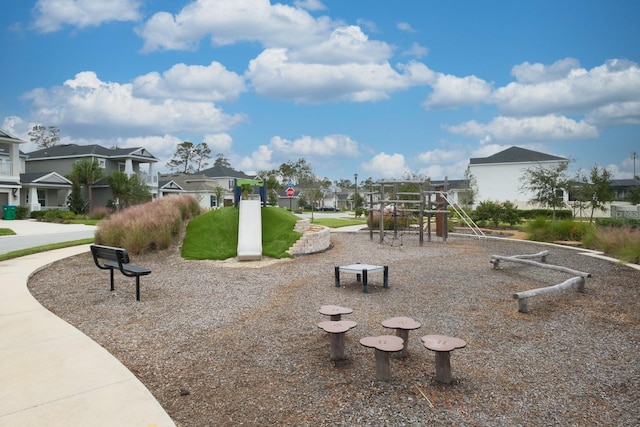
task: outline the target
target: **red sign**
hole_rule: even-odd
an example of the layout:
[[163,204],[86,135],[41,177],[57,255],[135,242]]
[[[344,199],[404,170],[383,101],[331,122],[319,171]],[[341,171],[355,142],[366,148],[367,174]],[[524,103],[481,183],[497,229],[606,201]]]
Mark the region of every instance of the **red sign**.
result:
[[293,188],[292,187],[288,187],[286,191],[286,195],[289,197],[293,197],[295,193]]

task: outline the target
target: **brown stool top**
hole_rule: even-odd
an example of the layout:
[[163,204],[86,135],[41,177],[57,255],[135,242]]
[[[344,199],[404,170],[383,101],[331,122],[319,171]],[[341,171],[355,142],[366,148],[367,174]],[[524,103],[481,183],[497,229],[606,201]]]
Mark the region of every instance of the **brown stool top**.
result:
[[371,337],[367,337],[360,339],[360,342],[363,346],[375,348],[382,351],[391,352],[399,351],[403,349],[404,340],[399,337],[391,335],[380,335],[382,336]]
[[353,311],[353,309],[339,306],[335,305],[323,305],[322,307],[321,305],[319,312],[324,315],[334,315],[351,314]]
[[346,320],[340,321],[325,321],[318,323],[318,327],[329,333],[343,333],[356,326],[357,326],[357,322]]
[[395,329],[400,329],[411,330],[420,328],[421,324],[413,319],[408,317],[395,317],[384,320],[381,325],[386,328]]
[[460,348],[464,348],[466,346],[466,342],[464,340],[457,338],[440,335],[426,335],[421,338],[423,343],[424,347],[432,351],[447,352]]

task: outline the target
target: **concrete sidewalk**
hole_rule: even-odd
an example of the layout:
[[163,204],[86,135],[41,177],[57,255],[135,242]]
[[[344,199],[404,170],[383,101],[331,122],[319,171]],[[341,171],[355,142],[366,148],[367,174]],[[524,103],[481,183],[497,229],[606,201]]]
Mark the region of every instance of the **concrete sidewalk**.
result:
[[123,365],[103,348],[78,330],[49,312],[32,297],[27,288],[28,278],[35,272],[60,259],[89,251],[89,244],[36,254],[0,262],[0,427],[65,426],[136,426],[147,427],[176,426],[146,387]]

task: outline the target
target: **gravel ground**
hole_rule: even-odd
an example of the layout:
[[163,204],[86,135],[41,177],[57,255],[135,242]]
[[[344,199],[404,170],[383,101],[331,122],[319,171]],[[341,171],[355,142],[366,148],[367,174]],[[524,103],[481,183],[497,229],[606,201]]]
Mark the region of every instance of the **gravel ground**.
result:
[[[519,313],[512,293],[559,283],[569,278],[569,274],[513,263],[503,263],[500,270],[491,269],[490,255],[511,255],[537,252],[546,248],[531,243],[452,237],[446,242],[426,242],[421,248],[415,235],[379,244],[377,236],[370,242],[368,233],[333,233],[331,250],[290,260],[251,262],[187,261],[180,258],[178,249],[135,257],[133,263],[151,268],[154,273],[142,278],[141,302],[135,302],[134,281],[117,274],[115,291],[110,293],[108,273],[97,269],[88,253],[63,260],[31,277],[28,288],[43,305],[93,338],[118,358],[150,389],[178,426],[294,425],[299,426],[380,426],[427,425],[486,426],[505,425],[640,426],[640,308],[640,271],[580,254],[575,250],[550,247],[547,262],[591,273],[584,294],[571,289],[530,299],[528,314]],[[409,358],[391,360],[391,381],[376,381],[374,351],[358,344],[361,337],[394,333],[380,326],[384,318],[408,315],[423,325],[409,334]],[[335,364],[329,358],[329,336],[316,325],[327,319],[317,311],[325,303],[349,307],[354,313],[342,317],[359,323],[345,335],[347,363]],[[421,335],[440,334],[465,339],[468,347],[452,352],[451,361],[454,382],[448,386],[435,381],[435,355],[421,346]],[[334,267],[358,262],[389,266],[390,289],[383,289],[381,273],[370,274],[370,293],[365,295],[353,274],[343,274],[341,288],[334,287]]]

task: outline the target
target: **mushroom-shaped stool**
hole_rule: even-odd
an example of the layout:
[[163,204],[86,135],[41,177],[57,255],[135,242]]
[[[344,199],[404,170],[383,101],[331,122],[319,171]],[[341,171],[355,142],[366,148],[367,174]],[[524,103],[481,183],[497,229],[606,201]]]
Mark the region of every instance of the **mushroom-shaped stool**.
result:
[[332,361],[340,361],[345,360],[344,348],[345,332],[357,326],[356,322],[346,320],[344,321],[326,321],[318,323],[318,327],[330,334],[330,357]]
[[427,335],[422,337],[423,347],[436,352],[436,380],[441,383],[450,384],[452,380],[450,361],[450,352],[456,349],[466,347],[466,342],[462,339],[438,335]]
[[376,380],[387,381],[390,379],[390,372],[389,353],[402,350],[403,346],[403,339],[397,336],[389,335],[381,335],[383,336],[361,338],[360,342],[363,346],[375,348],[376,370]]
[[421,327],[421,324],[413,319],[408,317],[395,317],[384,320],[381,325],[386,328],[395,329],[397,336],[403,339],[404,343],[403,348],[397,356],[401,358],[406,358],[408,355],[408,340],[409,330],[417,329]]
[[351,314],[353,311],[353,309],[338,306],[334,305],[324,305],[320,307],[319,312],[324,315],[330,316],[330,321],[341,321],[341,314]]

